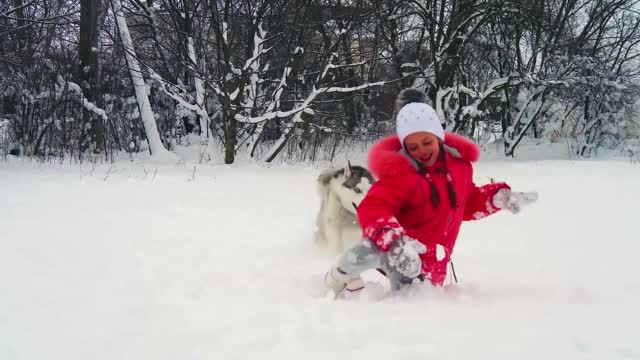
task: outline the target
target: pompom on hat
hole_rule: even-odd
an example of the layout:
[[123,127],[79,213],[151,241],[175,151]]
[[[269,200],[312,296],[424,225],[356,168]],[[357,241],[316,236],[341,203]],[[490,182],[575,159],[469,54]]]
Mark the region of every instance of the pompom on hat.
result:
[[445,133],[440,121],[435,110],[430,105],[426,103],[426,95],[421,91],[414,89],[404,89],[398,96],[396,103],[397,112],[396,119],[396,131],[401,143],[404,144],[404,139],[409,135],[418,132],[425,131],[433,134],[444,142]]

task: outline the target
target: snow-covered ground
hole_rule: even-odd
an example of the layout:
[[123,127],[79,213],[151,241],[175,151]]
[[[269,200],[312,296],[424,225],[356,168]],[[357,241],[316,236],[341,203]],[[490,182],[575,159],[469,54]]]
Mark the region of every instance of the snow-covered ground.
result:
[[317,202],[314,180],[320,169],[300,166],[197,166],[111,165],[40,165],[13,159],[0,165],[0,359],[67,360],[104,359],[306,359],[625,359],[640,358],[640,243],[638,238],[640,165],[619,161],[483,161],[476,168],[476,183],[488,182],[490,177],[508,180],[515,189],[540,191],[540,200],[517,216],[503,213],[463,226],[454,256],[460,284],[455,293],[423,287],[409,294],[380,301],[365,300],[339,301],[311,296],[311,282],[331,264],[334,257],[315,248],[311,239]]

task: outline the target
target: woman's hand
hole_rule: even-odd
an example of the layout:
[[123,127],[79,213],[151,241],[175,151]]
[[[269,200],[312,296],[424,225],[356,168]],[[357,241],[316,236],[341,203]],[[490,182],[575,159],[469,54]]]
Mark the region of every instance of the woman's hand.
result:
[[499,208],[507,210],[514,214],[519,213],[522,207],[530,204],[538,200],[538,193],[534,191],[532,192],[516,192],[506,188],[498,191],[494,196],[492,200],[494,205]]
[[403,235],[392,244],[386,254],[386,259],[388,267],[408,278],[416,278],[421,274],[422,268],[422,262],[419,255],[425,253],[427,250],[426,246],[418,241],[407,236]]

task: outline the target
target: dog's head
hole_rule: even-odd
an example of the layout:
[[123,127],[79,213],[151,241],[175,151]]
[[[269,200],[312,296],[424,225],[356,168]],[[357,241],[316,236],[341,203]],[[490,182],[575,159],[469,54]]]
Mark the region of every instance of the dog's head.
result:
[[374,179],[372,175],[366,168],[359,166],[352,166],[349,161],[345,168],[336,171],[330,181],[330,189],[336,194],[344,208],[353,213],[356,214],[356,209],[374,182]]

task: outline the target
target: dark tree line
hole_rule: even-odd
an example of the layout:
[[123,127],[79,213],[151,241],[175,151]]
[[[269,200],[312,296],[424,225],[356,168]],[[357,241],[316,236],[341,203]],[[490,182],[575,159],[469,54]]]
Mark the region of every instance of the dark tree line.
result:
[[230,164],[240,155],[270,161],[278,157],[305,160],[330,159],[343,147],[369,142],[393,130],[393,100],[400,89],[411,86],[425,91],[448,128],[483,141],[503,141],[506,154],[512,156],[523,139],[534,138],[567,142],[576,155],[588,156],[600,148],[626,148],[637,152],[640,129],[637,118],[639,17],[635,0],[411,0],[353,0],[80,0],[12,0],[0,3],[0,152],[30,156],[111,159],[115,153],[147,151],[166,159],[179,146],[198,146],[203,162],[219,151]]

